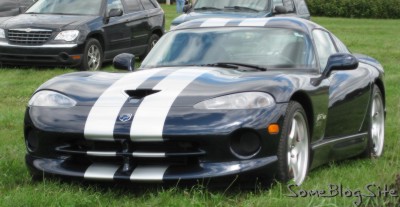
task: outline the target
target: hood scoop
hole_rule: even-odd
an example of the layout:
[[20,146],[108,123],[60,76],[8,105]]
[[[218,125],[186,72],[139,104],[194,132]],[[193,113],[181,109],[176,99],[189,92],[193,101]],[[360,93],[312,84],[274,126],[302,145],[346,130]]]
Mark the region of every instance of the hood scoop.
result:
[[140,100],[146,97],[147,96],[160,92],[160,90],[144,89],[140,89],[136,90],[126,90],[125,93],[132,99]]

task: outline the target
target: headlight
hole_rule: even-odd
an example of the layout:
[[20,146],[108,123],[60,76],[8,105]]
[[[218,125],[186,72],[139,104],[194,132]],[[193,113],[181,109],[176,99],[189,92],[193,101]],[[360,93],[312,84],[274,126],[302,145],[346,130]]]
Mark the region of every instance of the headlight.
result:
[[247,92],[243,93],[240,93],[223,96],[201,102],[195,105],[194,108],[199,109],[253,109],[270,107],[275,105],[274,98],[270,95],[266,93],[258,92]]
[[55,39],[56,40],[72,41],[76,39],[78,37],[79,33],[79,31],[77,30],[69,30],[67,31],[63,31],[58,34]]
[[1,29],[0,27],[0,38],[5,38],[5,33],[4,29]]
[[41,91],[37,93],[30,99],[29,104],[29,106],[38,106],[49,107],[64,108],[68,108],[72,107],[76,105],[76,101],[62,94],[52,91]]

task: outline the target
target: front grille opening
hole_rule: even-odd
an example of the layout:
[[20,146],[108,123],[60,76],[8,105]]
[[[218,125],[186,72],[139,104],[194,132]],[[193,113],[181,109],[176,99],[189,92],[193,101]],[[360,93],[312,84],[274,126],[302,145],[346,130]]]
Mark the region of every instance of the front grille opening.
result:
[[10,29],[9,31],[8,29],[7,37],[10,43],[18,44],[23,45],[40,45],[48,41],[52,34],[51,30],[31,29]]
[[[195,165],[199,163],[199,158],[206,153],[200,149],[198,144],[193,142],[179,141],[172,142],[170,141],[156,143],[152,142],[144,143],[140,142],[129,142],[129,148],[126,147],[126,141],[105,142],[99,141],[77,140],[74,143],[59,147],[57,150],[64,155],[69,156],[75,159],[84,159],[90,162],[113,163],[123,165],[124,163],[124,158],[130,157],[129,158],[133,164],[144,165]],[[145,154],[149,154],[150,156],[137,156],[133,155],[134,153]],[[116,153],[110,156],[102,156],[102,153],[110,153],[108,152]],[[160,152],[164,156],[151,156]]]

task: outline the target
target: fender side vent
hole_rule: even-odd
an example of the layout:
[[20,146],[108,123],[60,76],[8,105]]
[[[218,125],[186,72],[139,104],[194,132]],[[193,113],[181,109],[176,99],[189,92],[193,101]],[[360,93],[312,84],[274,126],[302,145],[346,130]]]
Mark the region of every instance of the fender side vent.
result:
[[127,94],[128,94],[130,98],[135,99],[142,99],[146,97],[147,96],[160,92],[160,90],[144,89],[140,89],[138,90],[128,90],[124,92]]

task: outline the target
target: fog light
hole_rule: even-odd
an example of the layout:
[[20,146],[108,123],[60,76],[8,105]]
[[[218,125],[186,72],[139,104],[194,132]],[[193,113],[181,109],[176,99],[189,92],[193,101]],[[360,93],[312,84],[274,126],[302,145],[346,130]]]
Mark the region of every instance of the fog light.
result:
[[261,143],[260,138],[257,133],[246,131],[244,132],[236,133],[231,139],[231,152],[237,157],[241,159],[249,159],[253,157],[260,151],[261,147]]
[[29,151],[32,152],[36,151],[38,149],[39,143],[38,133],[35,131],[33,130],[29,132],[26,138],[26,145]]

